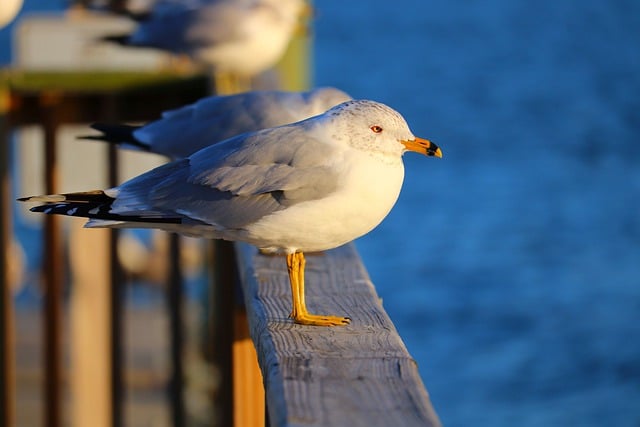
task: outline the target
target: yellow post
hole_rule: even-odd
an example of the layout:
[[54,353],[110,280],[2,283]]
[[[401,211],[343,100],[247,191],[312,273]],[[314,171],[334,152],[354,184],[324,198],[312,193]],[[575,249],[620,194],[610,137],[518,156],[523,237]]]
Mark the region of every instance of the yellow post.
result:
[[265,394],[261,372],[257,360],[257,354],[249,334],[247,317],[244,308],[235,310],[234,319],[234,338],[232,351],[233,363],[233,395],[234,427],[265,427]]
[[308,30],[300,32],[293,37],[291,42],[285,54],[276,67],[279,75],[280,89],[295,91],[304,91],[310,88],[312,79],[311,72],[311,40],[308,34]]

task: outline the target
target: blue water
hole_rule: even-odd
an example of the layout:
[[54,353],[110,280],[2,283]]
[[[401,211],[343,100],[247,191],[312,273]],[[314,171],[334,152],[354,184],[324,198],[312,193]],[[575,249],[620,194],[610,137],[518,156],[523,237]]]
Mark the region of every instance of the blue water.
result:
[[507,0],[476,2],[456,0],[420,2],[372,0],[365,2],[320,2],[316,30],[316,84],[337,85],[354,95],[383,101],[403,112],[416,134],[435,140],[444,150],[443,160],[406,156],[406,182],[397,206],[381,226],[356,243],[387,308],[418,364],[437,411],[446,426],[640,426],[640,135],[640,2],[572,1],[515,2]]
[[417,362],[438,414],[446,426],[640,426],[640,116],[640,1],[603,0],[518,2],[506,0],[467,1],[463,0],[338,2],[316,1],[315,82],[319,85],[335,85],[358,97],[383,101],[402,112],[417,135],[435,140],[444,150],[443,160],[406,155],[406,183],[397,205],[380,227],[356,242],[387,309]]

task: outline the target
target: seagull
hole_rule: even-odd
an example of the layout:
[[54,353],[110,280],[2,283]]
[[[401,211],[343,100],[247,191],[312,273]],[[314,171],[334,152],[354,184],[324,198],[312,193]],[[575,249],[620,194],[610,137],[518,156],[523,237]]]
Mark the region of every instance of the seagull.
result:
[[108,227],[119,228],[148,227],[208,238],[248,242],[268,253],[285,255],[292,295],[291,319],[297,324],[323,326],[347,325],[351,319],[345,316],[311,314],[305,301],[305,252],[323,251],[343,245],[367,233],[379,224],[389,212],[398,198],[404,177],[403,152],[414,151],[428,156],[443,157],[440,148],[428,140],[414,136],[403,117],[385,104],[367,100],[352,100],[340,104],[319,115],[299,122],[240,135],[205,148],[183,159],[176,160],[142,174],[116,187],[104,190],[23,198],[19,201],[40,202],[30,211],[90,218],[86,227]]
[[236,76],[241,79],[248,80],[272,67],[283,55],[308,5],[302,0],[164,0],[156,3],[150,11],[137,17],[138,26],[131,34],[107,36],[102,40],[115,42],[125,46],[156,48],[178,55],[186,55],[196,62],[207,67],[219,78],[216,83],[223,87],[225,82],[220,76]]
[[233,95],[207,97],[187,106],[164,112],[161,118],[142,126],[118,125],[96,123],[90,126],[104,134],[96,136],[84,136],[83,139],[100,140],[121,145],[126,148],[140,149],[169,157],[174,159],[186,157],[207,146],[240,134],[278,126],[299,121],[322,113],[334,106],[352,98],[342,91],[332,87],[322,87],[306,92],[264,91],[247,92]]

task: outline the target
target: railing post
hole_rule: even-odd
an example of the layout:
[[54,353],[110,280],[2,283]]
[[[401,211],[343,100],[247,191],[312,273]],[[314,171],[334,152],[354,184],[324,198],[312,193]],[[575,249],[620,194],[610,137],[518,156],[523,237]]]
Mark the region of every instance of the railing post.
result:
[[227,241],[217,240],[212,243],[213,249],[214,280],[211,286],[212,294],[211,302],[212,312],[212,360],[220,375],[220,385],[215,405],[216,413],[220,414],[217,425],[243,427],[265,427],[265,397],[260,368],[257,362],[257,355],[249,333],[247,317],[240,290],[234,245]]
[[233,412],[232,349],[234,321],[234,283],[236,279],[235,257],[232,244],[226,241],[216,240],[211,243],[212,258],[211,263],[214,267],[212,283],[210,287],[211,293],[211,346],[212,362],[216,369],[220,378],[218,393],[214,403],[215,411],[219,416],[217,421],[220,426],[233,426]]
[[[123,379],[124,371],[123,338],[124,320],[123,303],[125,295],[123,289],[126,285],[124,281],[124,274],[118,258],[118,247],[119,229],[109,229],[109,259],[111,278],[110,315],[111,319],[111,389],[112,427],[124,427],[124,407],[125,387]],[[119,185],[119,160],[117,147],[109,143],[108,152],[108,186],[113,187]],[[105,101],[105,110],[103,114],[106,120],[114,120],[116,115],[115,97],[109,96]]]
[[[64,263],[62,239],[59,216],[47,215],[45,219],[44,234],[45,232],[44,251],[45,314],[43,318],[43,326],[45,346],[44,362],[45,376],[44,396],[45,400],[45,421],[47,426],[52,427],[62,426],[61,396],[62,354],[62,307],[63,269]],[[53,194],[58,191],[58,170],[56,134],[59,124],[57,120],[58,94],[46,92],[39,97],[44,133],[45,155],[45,172],[44,176],[46,193]]]
[[[123,379],[123,314],[122,310],[124,275],[117,257],[117,233],[94,238],[98,230],[87,232],[91,236],[89,245],[100,241],[100,250],[105,249],[99,259],[88,259],[84,266],[73,265],[74,273],[88,277],[88,285],[91,295],[83,291],[80,299],[72,298],[70,310],[82,306],[81,310],[73,312],[73,316],[84,316],[100,323],[101,341],[86,326],[93,323],[84,323],[80,320],[70,325],[73,335],[72,370],[100,372],[94,376],[82,375],[82,379],[70,379],[74,395],[73,404],[79,403],[82,414],[73,408],[70,421],[83,426],[87,416],[99,416],[104,424],[120,427],[125,424],[123,395],[125,390]],[[159,82],[160,91],[145,88],[140,95],[128,92],[128,86],[108,92],[100,90],[75,92],[73,88],[48,90],[17,87],[10,90],[17,100],[8,115],[7,121],[16,126],[31,124],[42,125],[45,135],[45,193],[59,193],[56,131],[62,123],[102,120],[115,122],[126,116],[131,120],[156,116],[162,110],[196,100],[205,93],[204,77],[189,79],[189,85],[177,82],[164,89],[169,83]],[[42,274],[45,292],[43,328],[44,351],[43,360],[43,424],[54,426],[62,425],[64,404],[61,375],[63,365],[62,350],[62,292],[64,284],[65,267],[61,230],[58,216],[45,216],[43,255],[45,265]],[[14,407],[4,399],[2,393],[11,401],[14,395],[10,375],[5,366],[12,366],[13,349],[8,349],[12,329],[5,319],[12,320],[6,309],[10,303],[10,292],[4,282],[6,262],[0,268],[2,291],[0,303],[1,338],[0,411]],[[172,381],[172,410],[176,425],[184,424],[183,378],[181,362],[182,330],[171,331],[174,353],[174,374],[176,379]],[[120,184],[117,172],[117,150],[111,147],[109,154],[110,172],[109,185]],[[179,266],[174,266],[172,288],[171,304],[182,298]],[[173,325],[181,322],[180,302],[170,306]],[[9,223],[11,208],[1,204],[3,214],[0,225]],[[4,254],[8,253],[8,236],[0,230],[0,244]],[[94,255],[85,240],[75,255]],[[0,425],[11,425],[6,420],[14,416],[0,412]],[[8,159],[0,157],[0,172],[5,175]],[[99,282],[106,295],[95,292]],[[98,266],[102,273],[99,278],[93,277]],[[95,311],[91,305],[98,302],[103,305]],[[99,403],[91,397],[106,395]],[[104,407],[108,407],[109,417],[100,415],[104,413]],[[1,203],[7,199],[0,190]],[[4,144],[0,156],[5,156]],[[139,102],[147,97],[152,101]],[[167,91],[165,95],[156,94]]]
[[249,325],[246,310],[243,304],[235,306],[234,315],[234,332],[232,352],[233,375],[234,425],[238,427],[264,427],[266,422],[266,412],[265,395],[262,376],[257,359],[257,354],[249,333]]
[[183,346],[183,302],[182,275],[180,251],[180,236],[174,233],[170,233],[167,237],[169,241],[169,269],[167,293],[167,306],[169,314],[171,366],[168,395],[171,411],[172,426],[179,427],[185,425],[186,419],[183,392],[184,383],[182,350]]
[[0,425],[7,426],[12,426],[15,419],[15,402],[14,393],[15,389],[14,370],[15,365],[13,323],[12,295],[10,287],[9,270],[8,272],[11,229],[11,205],[9,201],[10,191],[9,142],[10,134],[7,116],[8,110],[8,94],[5,88],[0,85],[0,220]]

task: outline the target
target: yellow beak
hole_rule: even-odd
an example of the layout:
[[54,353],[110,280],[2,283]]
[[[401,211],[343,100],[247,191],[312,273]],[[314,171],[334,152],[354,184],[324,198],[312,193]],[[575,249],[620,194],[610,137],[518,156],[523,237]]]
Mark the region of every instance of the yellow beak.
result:
[[407,150],[412,151],[423,154],[427,156],[432,156],[440,158],[442,157],[442,151],[437,145],[426,139],[416,137],[414,140],[401,140],[400,142],[405,146]]

